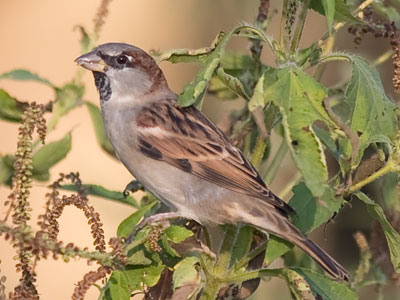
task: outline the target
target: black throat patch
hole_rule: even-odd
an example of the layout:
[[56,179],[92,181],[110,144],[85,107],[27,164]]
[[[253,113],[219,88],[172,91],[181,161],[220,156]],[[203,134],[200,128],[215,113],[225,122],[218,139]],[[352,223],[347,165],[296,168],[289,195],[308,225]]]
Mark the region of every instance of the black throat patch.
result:
[[100,96],[100,100],[103,101],[107,101],[110,99],[112,92],[109,79],[104,73],[100,72],[93,72],[94,77],[96,86]]

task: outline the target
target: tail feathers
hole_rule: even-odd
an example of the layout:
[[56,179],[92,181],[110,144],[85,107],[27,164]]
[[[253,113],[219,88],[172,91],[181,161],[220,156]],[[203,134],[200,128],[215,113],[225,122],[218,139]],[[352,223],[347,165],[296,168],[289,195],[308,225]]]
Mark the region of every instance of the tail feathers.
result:
[[343,267],[317,245],[301,233],[299,229],[292,224],[285,216],[268,204],[263,202],[255,201],[250,202],[246,202],[247,207],[242,207],[232,206],[232,210],[231,213],[237,221],[251,225],[267,233],[271,233],[290,242],[299,247],[309,255],[328,272],[332,277],[348,280],[350,276],[344,267]]
[[297,247],[298,246],[309,255],[327,272],[334,277],[339,277],[347,281],[348,281],[350,277],[346,269],[342,266],[323,250],[311,240],[305,238],[296,243]]

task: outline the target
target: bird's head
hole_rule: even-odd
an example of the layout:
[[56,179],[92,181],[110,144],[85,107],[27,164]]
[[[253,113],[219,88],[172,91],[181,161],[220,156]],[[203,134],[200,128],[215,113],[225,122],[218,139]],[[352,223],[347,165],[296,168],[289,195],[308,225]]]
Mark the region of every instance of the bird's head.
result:
[[99,92],[101,101],[107,101],[114,97],[118,99],[126,99],[139,98],[143,96],[163,89],[168,88],[165,78],[161,70],[157,65],[153,58],[144,51],[134,46],[121,43],[109,43],[98,46],[90,52],[78,57],[75,61],[77,64],[93,72],[96,86]]

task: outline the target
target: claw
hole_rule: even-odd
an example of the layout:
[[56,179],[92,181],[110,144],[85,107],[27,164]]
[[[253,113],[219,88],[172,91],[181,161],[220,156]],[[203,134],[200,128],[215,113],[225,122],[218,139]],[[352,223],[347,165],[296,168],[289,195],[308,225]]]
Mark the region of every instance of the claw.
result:
[[143,186],[139,181],[135,180],[132,180],[125,188],[123,192],[123,194],[126,198],[128,196],[130,192],[134,192],[145,189],[144,188]]
[[135,237],[137,233],[147,225],[153,225],[157,223],[160,223],[164,229],[170,226],[169,220],[171,219],[180,218],[184,218],[184,217],[181,213],[177,212],[169,212],[167,213],[161,213],[145,218],[133,229],[131,234],[126,238],[125,242],[127,245],[131,243]]

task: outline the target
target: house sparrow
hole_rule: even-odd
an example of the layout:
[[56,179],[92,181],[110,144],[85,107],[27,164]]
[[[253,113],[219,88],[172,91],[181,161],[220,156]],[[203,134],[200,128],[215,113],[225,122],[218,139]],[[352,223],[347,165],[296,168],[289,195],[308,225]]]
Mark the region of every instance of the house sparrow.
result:
[[163,73],[151,56],[139,48],[127,44],[117,43],[106,43],[75,59],[79,65],[93,72],[96,86],[100,96],[101,108],[105,129],[118,157],[138,181],[149,191],[177,212],[167,216],[178,216],[196,221],[201,224],[248,224],[264,232],[276,235],[300,247],[327,271],[331,276],[346,279],[350,276],[343,267],[314,243],[303,235],[287,218],[287,214],[293,211],[291,207],[270,191],[261,178],[257,171],[239,149],[233,146],[223,132],[198,110],[194,107],[180,107],[177,102],[177,95],[170,90]]

